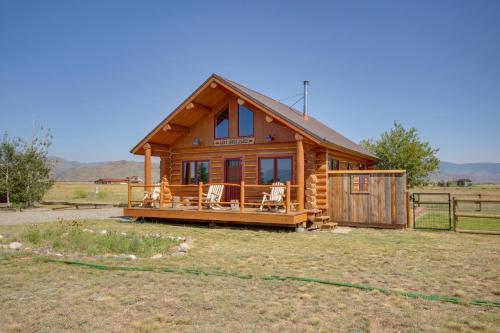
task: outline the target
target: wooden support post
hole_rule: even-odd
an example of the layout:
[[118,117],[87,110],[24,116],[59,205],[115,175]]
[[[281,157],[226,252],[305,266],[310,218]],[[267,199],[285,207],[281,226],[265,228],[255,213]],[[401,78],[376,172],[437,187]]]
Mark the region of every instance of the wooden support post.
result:
[[291,194],[290,182],[291,181],[286,181],[286,186],[285,203],[285,210],[286,214],[290,213]]
[[244,185],[245,187],[245,182],[243,181],[241,181],[240,186],[240,212],[242,213],[244,212],[245,198],[245,190]]
[[198,187],[198,210],[201,211],[202,209],[202,200],[203,186],[203,182],[199,182]]
[[298,134],[295,135],[296,143],[296,156],[297,164],[296,162],[297,182],[298,187],[297,192],[297,211],[302,212],[304,209],[304,176],[305,170],[304,163],[305,165],[304,156],[303,137]]
[[160,210],[163,206],[164,189],[164,185],[162,180],[160,180],[160,190],[159,205]]
[[149,187],[151,184],[151,146],[148,142],[143,146],[144,152],[144,183],[146,186],[145,190],[148,192],[151,192],[151,188]]
[[456,231],[456,226],[458,221],[456,220],[458,219],[457,214],[457,201],[455,197],[452,198],[453,206],[453,226],[452,224],[453,231]]
[[127,203],[128,208],[131,208],[131,201],[132,189],[130,181],[130,179],[127,184],[128,184],[128,205]]

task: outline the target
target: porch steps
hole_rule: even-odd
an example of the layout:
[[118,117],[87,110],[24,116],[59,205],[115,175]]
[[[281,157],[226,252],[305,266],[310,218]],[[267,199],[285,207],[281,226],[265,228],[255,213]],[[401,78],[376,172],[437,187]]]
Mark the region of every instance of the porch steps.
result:
[[308,213],[308,218],[312,223],[312,224],[309,229],[310,230],[318,230],[316,229],[325,230],[333,230],[337,225],[337,223],[330,222],[330,216],[326,215],[322,215],[322,210],[318,209],[314,210],[309,210]]

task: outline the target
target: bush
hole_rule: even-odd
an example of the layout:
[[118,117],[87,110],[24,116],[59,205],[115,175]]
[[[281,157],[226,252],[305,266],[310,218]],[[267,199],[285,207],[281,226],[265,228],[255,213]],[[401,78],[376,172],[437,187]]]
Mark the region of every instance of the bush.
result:
[[88,197],[88,193],[84,190],[80,189],[74,192],[74,197],[78,199],[83,199]]
[[22,239],[25,241],[35,245],[39,245],[41,241],[42,237],[40,230],[37,228],[30,228],[30,230],[29,230],[23,234]]
[[102,190],[97,193],[97,198],[99,199],[103,199],[107,197],[109,193],[107,192],[109,191],[104,191]]

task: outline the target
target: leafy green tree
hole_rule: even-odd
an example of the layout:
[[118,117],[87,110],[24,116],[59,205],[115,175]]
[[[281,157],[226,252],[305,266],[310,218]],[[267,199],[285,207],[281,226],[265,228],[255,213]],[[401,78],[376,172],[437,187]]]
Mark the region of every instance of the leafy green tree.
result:
[[439,160],[436,155],[439,149],[432,148],[428,142],[422,142],[418,136],[417,129],[414,128],[406,129],[399,123],[395,122],[393,128],[388,132],[384,132],[378,140],[364,140],[360,143],[364,148],[376,155],[379,159],[376,165],[377,169],[405,169],[407,173],[408,186],[412,187],[424,185],[427,183],[429,175],[438,169],[439,165]]
[[53,180],[50,179],[50,172],[52,165],[47,157],[52,138],[49,132],[44,132],[43,127],[38,135],[34,132],[31,142],[27,142],[21,139],[9,140],[6,133],[0,146],[0,179],[0,192],[5,193],[9,204],[13,204],[22,207],[29,207],[33,206],[35,202],[40,201],[45,193],[53,184]]
[[11,202],[11,195],[13,187],[14,179],[13,175],[15,170],[16,154],[19,144],[19,140],[9,140],[7,133],[5,133],[2,140],[0,144],[0,192],[6,199],[8,206],[10,206]]

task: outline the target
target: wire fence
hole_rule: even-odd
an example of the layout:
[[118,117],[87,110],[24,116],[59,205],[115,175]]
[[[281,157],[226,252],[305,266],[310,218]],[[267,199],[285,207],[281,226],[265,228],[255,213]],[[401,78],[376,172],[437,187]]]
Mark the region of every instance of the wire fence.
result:
[[413,220],[415,229],[451,230],[452,225],[451,216],[451,195],[448,193],[413,193],[412,196]]

